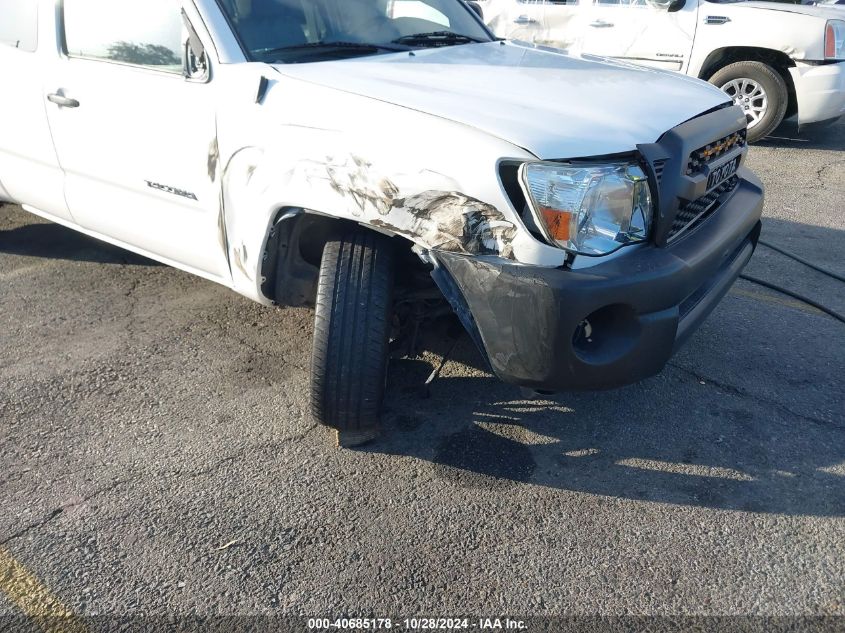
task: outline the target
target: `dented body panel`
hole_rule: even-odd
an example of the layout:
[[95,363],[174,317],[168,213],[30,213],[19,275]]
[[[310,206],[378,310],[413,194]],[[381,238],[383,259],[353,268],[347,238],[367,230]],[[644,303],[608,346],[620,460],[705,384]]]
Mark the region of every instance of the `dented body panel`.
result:
[[562,265],[566,257],[560,250],[540,243],[525,231],[495,175],[500,159],[531,160],[533,155],[513,144],[457,122],[286,76],[265,67],[269,82],[261,104],[246,99],[220,110],[220,149],[223,157],[223,204],[230,260],[239,263],[232,267],[234,289],[254,299],[268,302],[261,294],[260,264],[266,238],[281,209],[298,209],[367,225],[389,234],[398,235],[423,248],[469,253],[483,252],[548,266]]

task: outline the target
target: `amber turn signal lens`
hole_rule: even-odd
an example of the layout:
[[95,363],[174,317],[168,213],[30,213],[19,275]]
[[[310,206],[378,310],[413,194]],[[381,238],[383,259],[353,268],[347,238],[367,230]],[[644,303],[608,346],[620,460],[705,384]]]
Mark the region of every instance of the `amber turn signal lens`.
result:
[[550,237],[557,241],[569,241],[571,238],[571,233],[572,213],[557,210],[546,207],[540,207],[541,213]]

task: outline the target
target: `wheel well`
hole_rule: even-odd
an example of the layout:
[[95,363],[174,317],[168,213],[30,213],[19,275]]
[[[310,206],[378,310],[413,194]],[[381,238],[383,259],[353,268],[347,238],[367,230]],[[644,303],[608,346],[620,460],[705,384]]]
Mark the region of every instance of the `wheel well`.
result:
[[[267,239],[262,259],[262,294],[279,305],[294,306],[314,306],[322,254],[326,243],[343,233],[355,229],[372,230],[353,221],[326,216],[301,209],[282,208],[278,211]],[[423,263],[412,251],[413,243],[395,236],[392,240],[396,249],[397,283],[401,284],[405,276],[424,267]]]
[[711,52],[702,67],[699,78],[707,80],[724,67],[736,62],[747,61],[754,61],[764,63],[777,70],[786,83],[789,95],[789,103],[787,108],[786,117],[789,117],[797,113],[797,102],[793,80],[788,68],[796,66],[794,61],[784,52],[771,49],[755,47],[727,47]]

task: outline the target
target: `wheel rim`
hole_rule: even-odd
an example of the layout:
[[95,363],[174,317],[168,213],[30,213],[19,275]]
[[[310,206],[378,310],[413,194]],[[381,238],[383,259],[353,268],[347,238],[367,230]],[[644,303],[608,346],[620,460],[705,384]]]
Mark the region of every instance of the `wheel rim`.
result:
[[728,82],[720,88],[733,99],[734,103],[744,109],[747,119],[749,130],[760,123],[767,113],[769,104],[767,93],[760,83],[750,78],[738,78]]

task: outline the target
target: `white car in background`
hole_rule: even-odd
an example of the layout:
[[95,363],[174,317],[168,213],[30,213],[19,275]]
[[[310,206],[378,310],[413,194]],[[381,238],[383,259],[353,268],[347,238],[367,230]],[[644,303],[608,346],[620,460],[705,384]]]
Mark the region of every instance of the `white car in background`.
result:
[[750,141],[756,141],[771,133],[786,117],[797,116],[799,125],[836,120],[845,113],[845,20],[839,6],[805,6],[767,2],[717,2],[699,0],[479,0],[487,23],[499,37],[566,49],[572,54],[589,54],[627,60],[637,64],[676,71],[710,81],[731,96],[747,113]]

